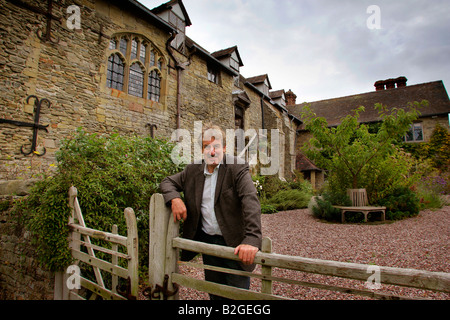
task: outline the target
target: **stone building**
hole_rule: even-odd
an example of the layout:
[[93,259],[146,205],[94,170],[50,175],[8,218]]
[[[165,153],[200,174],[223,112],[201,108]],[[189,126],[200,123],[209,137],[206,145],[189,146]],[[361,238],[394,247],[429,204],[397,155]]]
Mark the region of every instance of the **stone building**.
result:
[[[170,138],[173,131],[178,128],[193,130],[194,121],[213,120],[227,129],[280,129],[281,160],[279,177],[288,177],[295,168],[295,145],[296,131],[301,122],[298,118],[289,114],[282,95],[272,99],[267,74],[261,84],[258,77],[246,79],[240,73],[240,68],[244,65],[236,46],[211,53],[186,36],[186,30],[192,23],[181,0],[172,0],[151,10],[134,0],[120,1],[84,0],[36,1],[26,0],[0,0],[2,24],[0,28],[0,115],[0,180],[10,180],[45,171],[55,162],[55,154],[64,138],[69,137],[79,126],[88,132],[106,133],[116,131],[122,134],[152,135]],[[39,126],[32,124],[39,121]]]
[[[213,121],[228,129],[243,129],[249,143],[253,138],[250,133],[264,129],[278,129],[280,137],[280,163],[275,173],[281,178],[290,176],[295,168],[295,145],[296,131],[301,122],[286,109],[283,91],[273,92],[267,75],[247,79],[240,74],[240,69],[244,64],[236,46],[211,53],[186,35],[186,28],[192,23],[181,0],[172,0],[151,10],[134,0],[0,0],[0,162],[0,197],[2,205],[13,197],[26,195],[33,176],[48,170],[55,165],[55,153],[60,148],[62,140],[71,136],[80,126],[88,133],[110,133],[115,131],[125,135],[132,134],[170,138],[176,129],[187,129],[192,132],[196,121]],[[0,299],[52,299],[53,275],[38,267],[29,233],[18,224],[9,209],[0,211]],[[258,174],[258,168],[252,167],[253,173]]]
[[[427,100],[429,104],[427,107],[419,110],[421,114],[418,120],[414,122],[409,133],[405,137],[406,142],[413,143],[428,142],[435,127],[438,124],[450,131],[449,121],[450,109],[450,101],[444,85],[442,81],[438,81],[408,86],[406,77],[398,77],[400,78],[377,81],[374,85],[376,90],[371,92],[349,96],[306,103],[296,104],[296,95],[290,91],[287,108],[289,112],[300,117],[302,111],[305,106],[309,105],[312,111],[320,117],[324,117],[330,126],[335,126],[339,125],[342,119],[354,113],[352,112],[360,106],[365,106],[365,112],[360,114],[360,123],[375,123],[381,120],[377,111],[374,107],[376,103],[380,103],[389,108],[403,108],[407,107],[408,103],[419,102]],[[312,137],[302,124],[299,128],[296,149],[299,150]]]

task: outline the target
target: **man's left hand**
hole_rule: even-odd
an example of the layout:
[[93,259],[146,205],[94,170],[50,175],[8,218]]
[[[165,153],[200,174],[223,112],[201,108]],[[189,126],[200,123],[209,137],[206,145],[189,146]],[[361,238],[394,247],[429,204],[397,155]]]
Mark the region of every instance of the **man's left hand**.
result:
[[256,253],[260,250],[257,248],[247,244],[242,244],[235,248],[234,253],[235,255],[239,254],[239,258],[245,265],[249,265],[253,264]]

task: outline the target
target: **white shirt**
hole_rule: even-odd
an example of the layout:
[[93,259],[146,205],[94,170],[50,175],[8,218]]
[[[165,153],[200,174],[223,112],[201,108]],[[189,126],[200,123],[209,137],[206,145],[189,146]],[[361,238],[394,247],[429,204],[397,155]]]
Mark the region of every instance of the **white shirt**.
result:
[[220,164],[214,169],[213,173],[210,173],[209,174],[206,163],[204,169],[205,180],[202,201],[201,205],[202,221],[202,229],[206,234],[213,235],[222,235],[220,228],[217,221],[214,209],[215,195],[216,186],[218,177],[218,173]]

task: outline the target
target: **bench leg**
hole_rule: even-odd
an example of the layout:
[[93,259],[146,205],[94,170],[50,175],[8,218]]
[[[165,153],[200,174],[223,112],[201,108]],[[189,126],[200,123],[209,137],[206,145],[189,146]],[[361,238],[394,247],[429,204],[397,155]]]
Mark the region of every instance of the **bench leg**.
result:
[[368,220],[368,211],[362,211],[362,212],[364,215],[364,222],[367,222]]

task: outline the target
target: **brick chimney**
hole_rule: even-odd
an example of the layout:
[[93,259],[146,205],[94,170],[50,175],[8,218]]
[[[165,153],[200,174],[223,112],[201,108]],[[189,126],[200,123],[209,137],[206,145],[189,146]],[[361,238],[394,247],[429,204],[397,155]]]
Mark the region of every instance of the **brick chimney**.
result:
[[296,105],[296,100],[297,96],[289,89],[289,91],[285,93],[286,103],[287,106],[292,106]]
[[376,91],[382,91],[384,90],[397,88],[406,87],[407,83],[407,78],[403,76],[402,76],[395,79],[390,78],[392,79],[382,80],[376,81],[374,85],[376,89]]

